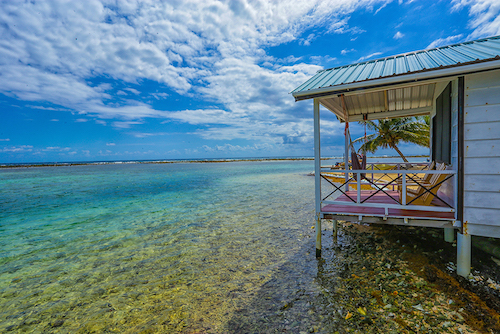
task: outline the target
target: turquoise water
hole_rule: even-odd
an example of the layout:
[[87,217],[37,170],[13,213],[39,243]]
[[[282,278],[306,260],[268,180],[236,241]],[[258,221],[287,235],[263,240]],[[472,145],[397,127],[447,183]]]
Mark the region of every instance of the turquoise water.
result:
[[[254,162],[103,165],[6,169],[0,171],[0,331],[80,333],[126,332],[135,333],[217,333],[232,332],[236,322],[240,322],[244,311],[246,321],[261,319],[269,310],[259,301],[267,299],[266,288],[278,280],[281,284],[273,287],[273,307],[287,305],[285,300],[298,292],[307,294],[315,292],[314,278],[316,265],[311,227],[314,223],[314,178],[306,175],[314,169],[312,161]],[[302,316],[307,327],[307,313]]]

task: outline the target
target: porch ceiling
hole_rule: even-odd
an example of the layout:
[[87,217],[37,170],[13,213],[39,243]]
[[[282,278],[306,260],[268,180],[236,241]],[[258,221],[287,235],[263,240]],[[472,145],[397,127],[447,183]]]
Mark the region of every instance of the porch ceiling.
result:
[[342,121],[362,121],[364,114],[369,119],[393,118],[429,114],[432,110],[435,91],[436,87],[436,83],[431,83],[427,84],[372,91],[363,91],[322,97],[318,99],[321,105],[334,113]]

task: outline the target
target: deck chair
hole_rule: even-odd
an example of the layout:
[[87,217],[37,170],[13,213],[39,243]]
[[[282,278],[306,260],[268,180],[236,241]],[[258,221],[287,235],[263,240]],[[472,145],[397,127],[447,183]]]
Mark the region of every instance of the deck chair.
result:
[[[416,181],[419,183],[430,183],[431,179],[434,174],[426,174],[422,177],[419,176],[415,174],[410,177],[414,180],[407,180],[407,185],[413,186],[417,186],[419,185],[414,182]],[[429,170],[433,170],[437,167],[435,161],[432,161],[428,166],[422,169],[422,171]],[[446,167],[443,162],[443,164],[438,164],[437,170],[444,170],[447,168]],[[398,187],[401,188],[402,186],[402,181],[400,178],[398,181]],[[413,191],[410,187],[409,191]]]
[[[409,182],[408,181],[406,192],[406,202],[411,204],[418,205],[429,206],[432,202],[436,195],[443,181],[446,179],[447,175],[445,174],[427,174],[428,178],[423,179],[428,179],[428,183],[424,180],[418,182],[419,184],[417,189],[415,190],[407,187],[418,184]],[[436,167],[437,171],[442,171],[446,170],[446,166],[443,162]],[[402,185],[398,187],[400,198],[401,200],[403,197],[402,190]]]

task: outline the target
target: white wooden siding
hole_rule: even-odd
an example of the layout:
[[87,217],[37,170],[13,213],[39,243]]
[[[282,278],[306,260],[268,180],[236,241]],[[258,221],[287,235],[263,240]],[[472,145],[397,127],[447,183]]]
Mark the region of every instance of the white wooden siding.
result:
[[500,105],[490,105],[486,107],[484,106],[470,106],[466,109],[464,118],[466,122],[470,124],[475,123],[492,122],[496,122],[500,121]]
[[467,75],[465,79],[464,152],[464,220],[467,224],[468,233],[475,235],[487,236],[500,238],[500,69],[489,72]]
[[481,140],[500,139],[500,121],[488,121],[490,122],[474,123],[467,123],[465,130],[465,137],[469,140]]
[[500,169],[492,169],[490,165],[491,164],[495,166],[500,166],[500,157],[492,157],[488,156],[483,158],[467,159],[464,160],[464,168],[467,172],[467,170],[472,170],[479,175],[500,175]]
[[[465,140],[465,146],[464,153],[467,162],[467,158],[493,158],[498,157],[499,150],[500,146],[500,140]],[[491,173],[495,173],[496,170],[495,166],[491,166],[490,162],[486,160],[482,162],[485,163],[491,168]],[[474,174],[476,171],[472,170],[468,172]],[[464,124],[465,128],[467,128],[467,124]],[[467,169],[465,169],[465,173],[468,173]]]

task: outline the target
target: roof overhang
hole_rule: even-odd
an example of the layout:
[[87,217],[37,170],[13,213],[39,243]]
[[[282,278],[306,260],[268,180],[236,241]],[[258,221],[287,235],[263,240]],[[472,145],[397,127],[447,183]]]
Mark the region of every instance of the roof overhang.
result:
[[436,83],[430,83],[411,86],[364,92],[360,91],[349,94],[344,94],[317,98],[321,105],[331,111],[342,121],[359,121],[373,119],[388,118],[392,118],[408,116],[424,115],[432,112],[434,95],[435,95]]
[[324,88],[298,95],[294,95],[296,101],[314,98],[324,107],[334,113],[340,121],[359,121],[386,118],[392,118],[425,115],[433,111],[435,98],[439,95],[448,83],[458,77],[467,74],[500,69],[500,60],[463,66],[396,76]]

